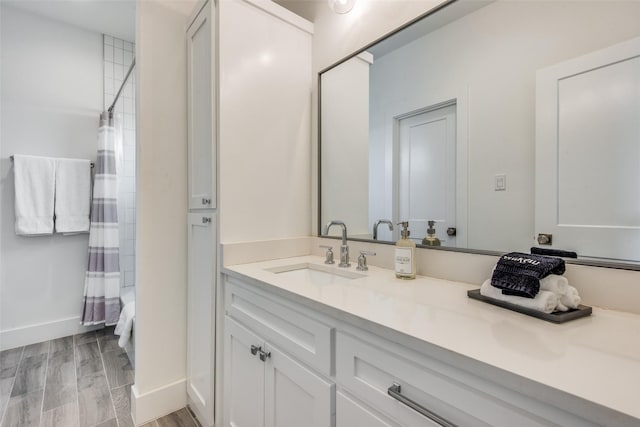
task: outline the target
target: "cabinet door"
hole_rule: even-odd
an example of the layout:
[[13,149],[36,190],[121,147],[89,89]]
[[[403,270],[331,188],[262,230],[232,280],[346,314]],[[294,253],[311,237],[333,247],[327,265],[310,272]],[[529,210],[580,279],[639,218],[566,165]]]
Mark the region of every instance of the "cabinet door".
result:
[[254,355],[252,351],[252,346],[264,348],[264,343],[254,334],[227,316],[225,320],[224,386],[224,400],[223,423],[224,427],[262,427],[264,423],[264,393],[265,377],[264,373],[265,363],[260,360],[258,352]]
[[397,427],[397,425],[384,420],[378,415],[364,405],[357,402],[340,391],[336,393],[336,427]]
[[265,381],[265,427],[332,427],[335,410],[335,385],[325,380],[269,344],[266,350],[271,354],[266,364]]
[[213,425],[214,391],[214,347],[215,325],[215,299],[216,255],[215,216],[211,214],[188,214],[188,307],[187,314],[188,336],[188,375],[187,392],[198,413],[208,425]]
[[216,152],[214,140],[215,119],[214,104],[213,66],[212,35],[213,18],[212,11],[212,1],[209,1],[196,18],[187,31],[188,53],[188,171],[189,209],[207,209],[216,207]]

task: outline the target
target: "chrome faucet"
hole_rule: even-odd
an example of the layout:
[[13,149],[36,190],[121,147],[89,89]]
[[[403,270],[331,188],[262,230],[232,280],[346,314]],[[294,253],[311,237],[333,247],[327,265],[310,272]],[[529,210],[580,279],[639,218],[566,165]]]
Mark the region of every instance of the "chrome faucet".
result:
[[342,229],[342,241],[340,249],[340,260],[339,267],[350,267],[349,258],[349,249],[347,245],[347,229],[345,223],[342,221],[333,220],[326,224],[323,230],[323,235],[328,235],[329,228],[334,225],[339,225]]
[[373,228],[373,240],[377,240],[378,236],[378,226],[381,224],[387,224],[389,228],[390,231],[393,231],[393,224],[390,220],[380,219],[375,221]]

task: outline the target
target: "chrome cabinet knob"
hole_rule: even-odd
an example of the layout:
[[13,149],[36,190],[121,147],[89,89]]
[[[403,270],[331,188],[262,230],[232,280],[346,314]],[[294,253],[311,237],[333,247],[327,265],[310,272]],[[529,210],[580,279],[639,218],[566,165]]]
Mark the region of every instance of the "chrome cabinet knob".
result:
[[259,356],[260,360],[264,362],[269,358],[271,357],[271,353],[270,352],[266,352],[262,350],[260,350],[259,353],[260,353]]

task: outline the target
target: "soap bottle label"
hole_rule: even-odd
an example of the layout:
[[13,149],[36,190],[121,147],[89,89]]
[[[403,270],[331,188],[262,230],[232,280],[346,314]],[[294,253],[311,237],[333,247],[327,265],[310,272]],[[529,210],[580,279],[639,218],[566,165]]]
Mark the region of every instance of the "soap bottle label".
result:
[[412,267],[413,266],[412,259],[412,248],[395,248],[395,269],[396,273],[409,274],[413,274]]

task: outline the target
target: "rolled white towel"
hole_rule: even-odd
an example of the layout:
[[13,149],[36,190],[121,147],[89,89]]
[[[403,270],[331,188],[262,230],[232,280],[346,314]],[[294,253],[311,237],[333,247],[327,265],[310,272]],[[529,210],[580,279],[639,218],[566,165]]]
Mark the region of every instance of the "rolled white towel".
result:
[[480,290],[481,295],[521,306],[527,308],[547,313],[551,313],[556,310],[559,298],[554,292],[542,290],[533,298],[529,298],[509,295],[503,295],[501,289],[492,286],[490,278],[483,283],[483,284]]
[[562,295],[560,299],[561,303],[566,306],[573,309],[577,309],[581,302],[581,298],[576,288],[568,284],[568,289],[566,294]]
[[558,311],[565,312],[569,310],[569,308],[563,304],[562,304],[561,300],[561,296],[558,296],[558,300],[557,305],[554,311]]
[[555,293],[559,296],[565,295],[568,290],[568,280],[564,276],[551,274],[547,276],[540,280],[540,290],[550,291]]

